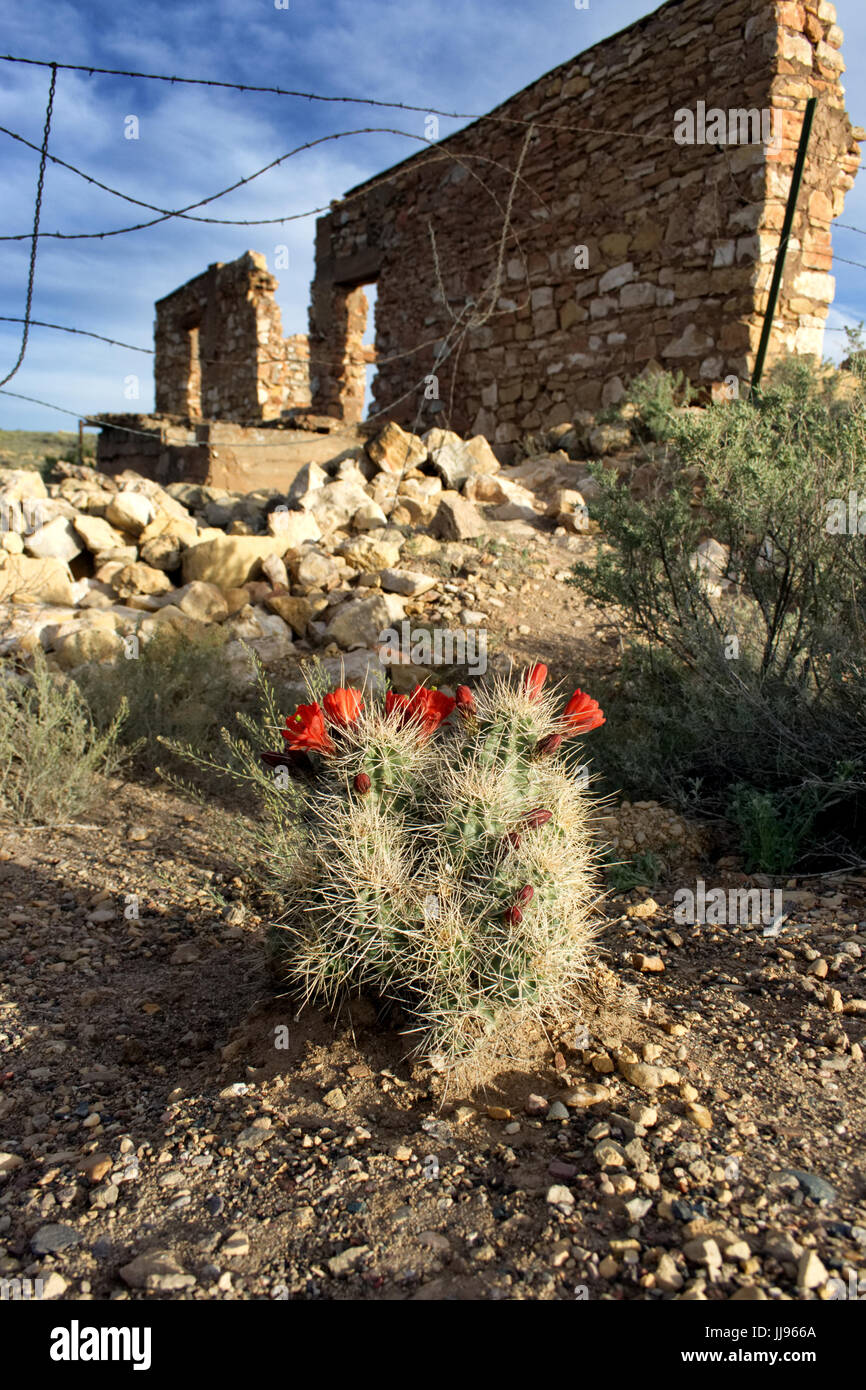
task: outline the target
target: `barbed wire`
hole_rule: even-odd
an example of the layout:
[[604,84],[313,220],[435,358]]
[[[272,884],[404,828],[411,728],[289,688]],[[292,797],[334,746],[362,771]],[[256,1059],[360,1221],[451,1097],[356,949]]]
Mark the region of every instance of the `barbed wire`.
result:
[[[239,180],[227,188],[189,205],[185,209],[168,210],[132,197],[103,183],[67,162],[52,155],[47,157],[102,190],[129,202],[162,213],[160,217],[126,227],[81,233],[42,232],[40,237],[67,240],[100,239],[151,228],[174,218],[214,225],[241,226],[258,226],[280,224],[303,219],[331,209],[331,204],[279,217],[258,219],[223,219],[192,216],[191,209],[207,205],[246,185],[293,157],[323,143],[353,135],[382,133],[397,135],[420,142],[430,149],[430,158],[419,166],[404,163],[363,185],[362,189],[348,194],[338,201],[345,203],[364,196],[373,188],[396,181],[426,166],[428,162],[451,159],[468,167],[467,160],[489,164],[510,174],[510,170],[500,162],[484,155],[469,153],[459,156],[450,151],[434,154],[433,150],[444,149],[439,143],[413,133],[386,127],[369,127],[347,131],[335,132],[303,144],[272,161],[254,173]],[[0,125],[0,131],[32,149],[38,148],[23,137]],[[0,241],[18,241],[28,239],[31,233],[0,235]],[[525,180],[521,180],[542,205],[546,206],[543,197]]]
[[43,191],[48,141],[50,132],[57,75],[56,67],[52,66],[46,111],[34,208],[34,217],[25,306],[24,323],[19,354],[14,366],[0,382],[0,388],[15,376],[25,358],[29,335],[29,323],[32,304]]

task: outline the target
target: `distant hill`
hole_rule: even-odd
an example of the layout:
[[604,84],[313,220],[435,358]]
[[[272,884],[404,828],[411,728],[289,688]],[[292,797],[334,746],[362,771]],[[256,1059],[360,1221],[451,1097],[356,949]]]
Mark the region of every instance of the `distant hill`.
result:
[[[63,458],[68,455],[77,460],[78,432],[66,431],[49,432],[21,430],[0,430],[0,469],[13,468],[34,468],[41,472],[45,472],[53,460]],[[92,462],[95,455],[96,432],[85,432],[84,439],[85,460]]]

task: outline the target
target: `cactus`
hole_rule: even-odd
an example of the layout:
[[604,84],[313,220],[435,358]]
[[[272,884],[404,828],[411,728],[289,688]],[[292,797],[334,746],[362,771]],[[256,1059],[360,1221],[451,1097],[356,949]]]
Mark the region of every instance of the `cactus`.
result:
[[561,742],[605,722],[597,704],[578,690],[559,715],[554,694],[544,690],[546,668],[536,665],[517,686],[497,677],[474,692],[459,686],[455,698],[419,686],[408,696],[388,692],[384,702],[363,700],[359,691],[340,689],[296,710],[286,721],[282,754],[263,754],[265,764],[301,758],[314,763],[314,776],[297,785],[303,834],[277,935],[281,979],[305,999],[335,1005],[345,994],[367,988],[399,1003],[418,1037],[416,1050],[456,1067],[501,1049],[513,1026],[568,1004],[594,961],[595,851],[589,825],[594,807],[586,789],[568,774],[561,758]]

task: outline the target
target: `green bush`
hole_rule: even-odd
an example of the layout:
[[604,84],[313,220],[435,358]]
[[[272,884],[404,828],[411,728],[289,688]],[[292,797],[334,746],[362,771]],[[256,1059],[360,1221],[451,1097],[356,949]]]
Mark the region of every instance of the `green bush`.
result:
[[20,677],[8,666],[0,679],[0,809],[4,818],[18,824],[42,824],[50,826],[71,821],[91,808],[101,793],[97,774],[112,775],[129,754],[117,746],[126,715],[125,703],[119,702],[112,717],[101,731],[96,727],[74,682],[52,676],[41,653],[37,653],[31,676]]
[[[609,470],[595,469],[603,493],[591,509],[604,536],[594,561],[576,565],[574,582],[592,599],[614,611],[633,640],[613,687],[602,692],[618,739],[600,738],[596,761],[608,780],[641,797],[664,796],[689,810],[724,816],[741,826],[753,866],[783,872],[795,864],[865,846],[866,762],[866,536],[832,529],[851,492],[863,501],[866,531],[866,395],[862,374],[841,395],[836,377],[795,359],[782,367],[761,395],[685,412],[670,405],[674,387],[658,382],[642,388],[656,443],[652,450],[659,476],[655,496],[642,502]],[[773,850],[766,838],[770,805],[779,818],[796,822],[796,838]],[[723,547],[718,564],[696,558],[698,545],[711,538]],[[744,829],[750,817],[765,826],[761,833]]]
[[101,730],[109,727],[121,702],[125,704],[127,714],[120,734],[124,742],[135,747],[135,764],[140,771],[150,770],[159,751],[159,739],[195,744],[202,751],[212,746],[221,726],[233,724],[237,701],[223,658],[226,636],[219,627],[208,628],[193,641],[181,633],[167,628],[157,632],[147,643],[142,643],[137,657],[82,667],[76,677],[95,723]]

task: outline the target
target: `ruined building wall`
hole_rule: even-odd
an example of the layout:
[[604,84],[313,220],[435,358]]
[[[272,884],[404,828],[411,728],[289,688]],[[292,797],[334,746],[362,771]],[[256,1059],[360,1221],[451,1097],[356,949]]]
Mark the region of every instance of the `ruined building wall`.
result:
[[[839,82],[841,33],[828,0],[672,0],[655,13],[549,73],[481,120],[346,195],[318,225],[310,320],[313,409],[352,421],[361,417],[359,286],[377,282],[375,405],[405,425],[443,423],[509,444],[523,432],[572,419],[575,411],[616,402],[628,379],[655,362],[706,385],[731,375],[744,380],[751,374],[806,98],[816,94],[819,104],[771,351],[820,351],[823,324],[832,295],[830,220],[839,213],[860,158]],[[775,108],[782,123],[781,146],[681,144],[673,139],[677,110]],[[425,399],[425,376],[433,372],[436,344],[475,318],[458,351],[436,369],[439,401]],[[523,160],[501,265],[499,255],[506,206],[522,150]]]
[[309,406],[309,351],[305,334],[283,339],[280,310],[273,296],[279,282],[268,272],[264,255],[249,252],[229,264],[218,263],[156,303],[155,354],[156,414],[194,419],[216,419],[250,423],[278,418],[287,408]]

